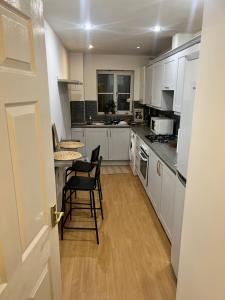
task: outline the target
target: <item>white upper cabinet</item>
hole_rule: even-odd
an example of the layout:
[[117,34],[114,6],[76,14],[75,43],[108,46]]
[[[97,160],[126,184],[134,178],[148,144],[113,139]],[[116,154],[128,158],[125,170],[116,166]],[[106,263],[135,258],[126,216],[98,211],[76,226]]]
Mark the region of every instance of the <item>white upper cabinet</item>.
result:
[[145,75],[145,104],[148,106],[150,106],[151,102],[152,94],[152,82],[153,70],[153,66],[148,66],[147,68],[146,66]]
[[176,86],[177,78],[177,55],[175,54],[164,60],[164,72],[163,81],[163,85],[162,89],[165,90],[175,90]]
[[183,92],[184,81],[185,67],[185,63],[186,61],[185,56],[180,56],[179,58],[178,56],[178,61],[177,66],[178,64],[177,75],[177,80],[175,92],[174,97],[173,107],[173,111],[180,113],[181,111],[182,102]]
[[145,104],[146,98],[145,92],[146,76],[146,67],[141,67],[140,70],[140,81],[139,85],[140,91],[139,98],[142,104]]
[[159,63],[154,64],[152,68],[153,68],[152,77],[152,92],[151,105],[155,107],[161,108],[162,102],[162,92],[163,78],[163,74],[164,66],[162,62],[157,62]]
[[112,128],[110,129],[109,130],[109,136],[108,134],[109,142],[109,160],[129,160],[129,155],[130,135],[130,129],[128,128]]

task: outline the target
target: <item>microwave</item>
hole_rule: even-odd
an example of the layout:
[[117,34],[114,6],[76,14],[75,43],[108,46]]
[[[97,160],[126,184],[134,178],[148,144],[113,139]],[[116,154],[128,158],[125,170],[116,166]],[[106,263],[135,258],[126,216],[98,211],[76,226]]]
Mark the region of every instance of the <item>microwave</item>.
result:
[[152,116],[150,125],[151,131],[158,135],[171,135],[173,134],[174,124],[174,120],[169,118],[155,117],[153,117]]

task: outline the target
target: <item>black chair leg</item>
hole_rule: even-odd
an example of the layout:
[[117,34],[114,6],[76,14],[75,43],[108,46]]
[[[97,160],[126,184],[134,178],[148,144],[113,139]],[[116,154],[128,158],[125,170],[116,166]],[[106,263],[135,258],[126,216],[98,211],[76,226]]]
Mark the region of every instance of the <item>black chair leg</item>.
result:
[[103,210],[102,203],[102,199],[103,198],[99,197],[99,201],[100,207],[101,212],[102,220],[104,219]]
[[94,216],[95,226],[96,236],[97,244],[99,244],[99,237],[98,233],[97,220],[96,212],[95,199],[94,193],[95,192],[91,191],[91,197],[93,202]]
[[[62,210],[65,214],[65,198],[66,198],[65,196],[66,192],[64,188],[63,187],[62,198]],[[64,226],[64,216],[62,216],[61,223],[61,240],[63,240],[64,236],[64,230],[63,232]]]
[[72,192],[70,189],[70,213],[69,211],[70,215],[70,222],[72,219]]
[[100,197],[102,201],[103,199],[103,194],[102,193],[101,182],[99,178],[98,183],[99,197],[99,199]]
[[91,213],[91,217],[93,217],[93,210],[92,199],[91,190],[90,192],[90,207]]

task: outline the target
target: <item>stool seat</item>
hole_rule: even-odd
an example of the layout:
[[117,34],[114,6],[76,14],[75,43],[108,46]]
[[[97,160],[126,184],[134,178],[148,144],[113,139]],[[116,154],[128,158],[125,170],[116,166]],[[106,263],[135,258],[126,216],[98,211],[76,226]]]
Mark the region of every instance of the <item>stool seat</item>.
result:
[[94,169],[94,165],[92,163],[84,161],[78,160],[74,162],[72,166],[73,171],[80,172],[86,172],[86,173],[90,172]]
[[96,179],[92,177],[74,176],[72,176],[68,181],[66,184],[66,188],[72,190],[89,191],[94,190],[96,187]]

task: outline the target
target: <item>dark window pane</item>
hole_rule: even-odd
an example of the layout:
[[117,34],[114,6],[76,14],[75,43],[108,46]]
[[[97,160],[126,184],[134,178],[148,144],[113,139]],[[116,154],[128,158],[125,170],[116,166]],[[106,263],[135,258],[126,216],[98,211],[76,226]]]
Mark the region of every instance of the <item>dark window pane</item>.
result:
[[112,74],[98,74],[98,93],[113,93],[114,85],[114,75]]
[[128,101],[126,100],[130,98],[130,94],[118,94],[118,97],[117,110],[122,111],[129,111],[130,107],[130,102],[126,102]]
[[98,112],[104,112],[109,113],[107,112],[112,112],[114,100],[113,102],[113,94],[99,94],[98,97]]
[[127,75],[118,75],[117,77],[118,93],[130,93],[130,86],[131,76]]

